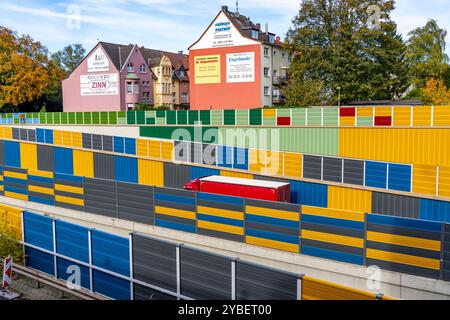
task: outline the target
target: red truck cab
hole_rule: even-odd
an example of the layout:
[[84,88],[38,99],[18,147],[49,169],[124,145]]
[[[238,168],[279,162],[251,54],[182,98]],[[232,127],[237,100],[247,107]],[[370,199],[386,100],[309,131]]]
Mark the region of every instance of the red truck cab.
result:
[[183,189],[200,192],[224,195],[240,197],[252,199],[290,203],[290,184],[278,182],[246,179],[221,176],[211,176],[207,177],[199,178],[187,183]]

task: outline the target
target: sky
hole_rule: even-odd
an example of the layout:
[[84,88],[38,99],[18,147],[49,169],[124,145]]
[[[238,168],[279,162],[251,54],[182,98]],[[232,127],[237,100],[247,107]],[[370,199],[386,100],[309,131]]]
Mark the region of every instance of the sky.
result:
[[[177,52],[181,50],[187,51],[188,47],[199,38],[223,5],[228,5],[231,11],[236,10],[236,0],[71,0],[67,1],[49,0],[0,0],[0,25],[8,27],[22,34],[28,34],[46,46],[52,52],[58,51],[71,43],[81,43],[89,51],[100,41],[124,44],[136,44],[150,48]],[[408,32],[423,25],[431,18],[437,20],[440,26],[450,31],[450,0],[397,0],[395,10],[392,15],[393,20],[397,23],[399,32],[406,38]],[[254,23],[269,24],[270,31],[284,37],[299,9],[300,0],[239,0],[239,12],[251,18]],[[447,51],[450,55],[450,35],[447,39]]]

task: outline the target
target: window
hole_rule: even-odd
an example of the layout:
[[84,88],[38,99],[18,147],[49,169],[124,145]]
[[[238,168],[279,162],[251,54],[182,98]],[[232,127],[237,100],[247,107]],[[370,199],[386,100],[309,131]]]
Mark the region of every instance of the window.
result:
[[129,62],[131,63],[128,63],[127,67],[127,71],[130,72],[134,72],[134,67],[133,63]]
[[264,75],[265,77],[269,77],[269,75],[270,69],[266,67],[264,69]]
[[285,58],[285,55],[287,54],[283,53],[282,52],[282,57]]
[[269,48],[265,47],[264,50],[264,55],[265,57],[269,57]]
[[175,105],[176,102],[176,93],[173,93],[172,96],[172,100]]
[[274,70],[273,72],[273,76],[276,77],[277,77],[278,73],[278,70]]
[[133,87],[131,82],[127,82],[127,92],[128,94],[132,94],[133,92]]
[[139,83],[135,82],[137,83],[134,83],[134,92],[135,94],[139,94]]
[[270,88],[268,87],[264,87],[264,94],[265,96],[269,96],[270,94]]
[[189,100],[188,93],[183,93],[182,96],[182,103],[185,104],[189,103]]
[[252,30],[252,38],[254,39],[258,39],[259,37],[259,32],[256,30]]
[[269,35],[269,42],[273,44],[275,41],[275,36],[273,35]]
[[143,63],[140,67],[140,73],[146,73],[147,71],[145,63],[144,65]]

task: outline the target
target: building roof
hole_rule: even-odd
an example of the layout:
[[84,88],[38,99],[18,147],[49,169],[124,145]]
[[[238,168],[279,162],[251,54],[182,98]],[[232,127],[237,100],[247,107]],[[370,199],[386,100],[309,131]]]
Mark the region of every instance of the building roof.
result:
[[[174,68],[178,69],[183,65],[185,69],[189,69],[189,56],[184,54],[176,53],[145,48],[146,47],[139,47],[140,50],[144,58],[149,65],[150,68],[156,65],[159,65],[163,56],[166,55],[170,60]],[[100,43],[110,58],[112,62],[118,70],[122,69],[135,45],[124,45],[104,42],[100,42]]]
[[208,176],[210,177],[200,178],[201,181],[221,183],[230,184],[250,186],[254,186],[256,187],[276,189],[289,185],[289,183],[284,183],[271,181],[255,180],[239,178],[230,177],[222,176]]

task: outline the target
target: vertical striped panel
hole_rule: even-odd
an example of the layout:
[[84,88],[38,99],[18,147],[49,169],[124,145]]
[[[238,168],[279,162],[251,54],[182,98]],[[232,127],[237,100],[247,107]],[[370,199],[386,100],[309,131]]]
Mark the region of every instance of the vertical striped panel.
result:
[[148,140],[138,139],[136,140],[137,156],[144,157],[149,157],[149,149]]
[[445,197],[450,198],[450,167],[439,167],[439,185],[438,183],[439,195],[441,197]]
[[233,241],[244,242],[244,199],[242,198],[217,195],[202,193],[197,193],[197,206],[198,234],[220,238]]
[[411,165],[389,164],[389,171],[388,184],[389,182],[388,188],[391,190],[396,190],[400,191],[411,192]]
[[138,159],[138,183],[141,184],[153,186],[164,187],[164,166],[163,162],[151,161],[150,160]]
[[328,185],[310,183],[291,180],[290,182],[291,190],[291,202],[303,205],[322,207],[327,208],[328,206]]
[[83,147],[82,140],[82,133],[78,132],[72,132],[72,144],[74,148],[81,148]]
[[450,224],[446,224],[444,228],[444,241],[443,246],[444,244],[443,265],[443,280],[446,281],[450,281]]
[[419,218],[425,220],[440,222],[450,223],[450,202],[448,202],[426,199],[420,199],[420,214]]
[[129,239],[124,237],[119,236],[93,229],[92,232],[92,263],[96,266],[126,276],[130,275]]
[[195,193],[186,190],[166,189],[155,187],[155,210],[156,216],[155,225],[161,227],[192,233],[196,233],[197,229],[196,214],[196,206]]
[[436,183],[437,181],[436,177],[437,173],[436,166],[426,165],[414,164],[413,169],[413,188],[412,192],[417,193],[431,195],[435,196],[437,189]]
[[71,175],[73,174],[73,150],[64,148],[55,147],[54,150],[54,172],[62,174]]
[[24,211],[23,214],[24,240],[25,243],[33,245],[46,250],[53,251],[54,246],[53,235],[53,219],[45,216],[33,213],[28,211]]
[[434,222],[376,215],[370,214],[368,217],[366,240],[367,244],[366,255],[366,266],[376,265],[384,269],[410,274],[434,278],[439,278],[441,266],[440,258],[441,252],[441,224]]
[[364,264],[364,213],[358,212],[302,206],[302,212],[301,219],[302,223],[301,234],[301,253],[318,257],[361,265]]
[[163,160],[173,161],[173,156],[174,144],[173,142],[161,142],[161,156]]
[[25,169],[33,170],[37,170],[38,168],[37,151],[37,145],[34,144],[22,143],[20,145],[20,151],[21,167]]
[[450,108],[447,106],[435,106],[434,109],[434,126],[450,126]]
[[162,157],[162,152],[161,141],[153,140],[151,140],[150,139],[148,149],[149,147],[149,157],[156,159],[161,159]]
[[328,208],[351,211],[366,213],[371,212],[372,208],[372,193],[369,191],[340,187],[332,186],[328,186]]
[[74,175],[79,176],[91,178],[94,178],[94,160],[93,154],[91,151],[87,151],[73,150],[73,157]]
[[20,144],[19,142],[8,141],[4,141],[4,162],[5,166],[7,166],[19,168],[21,167]]
[[245,213],[245,229],[246,243],[290,252],[299,253],[300,235],[300,206],[291,204],[251,200],[246,200]]
[[115,181],[134,183],[138,183],[138,162],[136,158],[131,158],[120,156],[115,156]]

